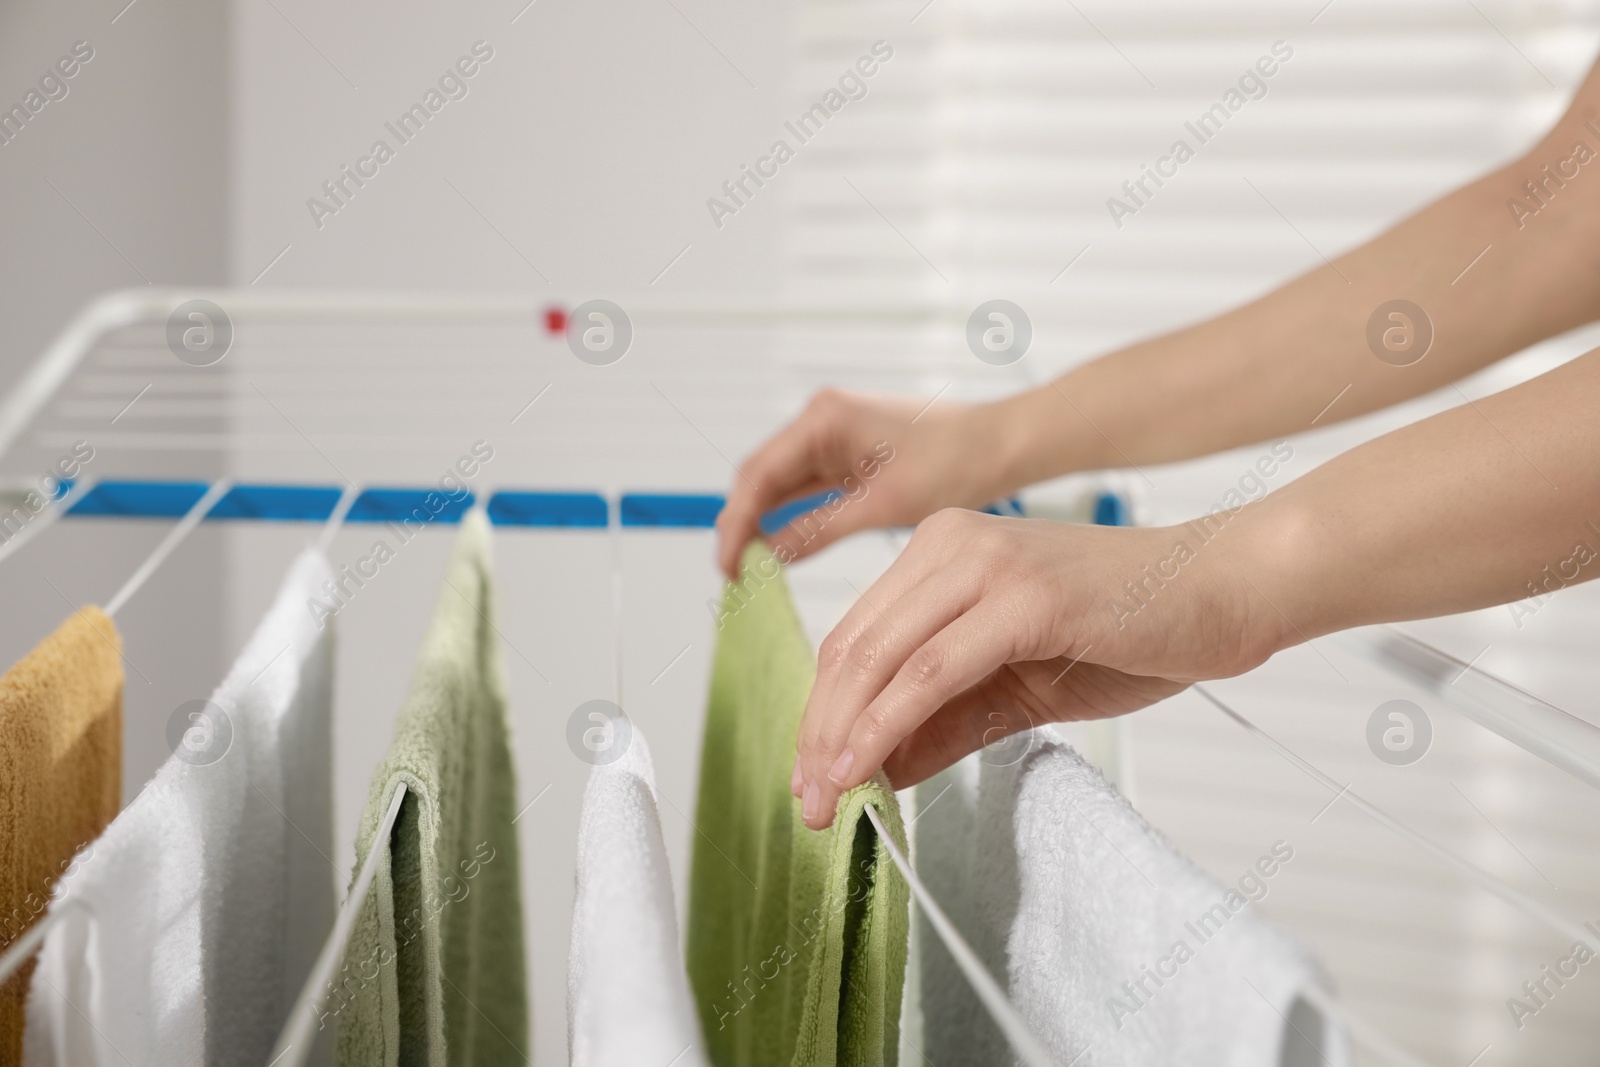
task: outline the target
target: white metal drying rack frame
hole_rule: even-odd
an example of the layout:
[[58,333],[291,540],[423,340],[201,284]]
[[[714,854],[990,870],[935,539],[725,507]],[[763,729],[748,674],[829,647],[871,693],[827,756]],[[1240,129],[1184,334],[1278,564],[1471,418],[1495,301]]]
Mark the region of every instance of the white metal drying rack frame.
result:
[[[186,299],[209,299],[242,318],[275,321],[350,320],[537,323],[551,302],[541,298],[196,289],[149,289],[112,292],[88,304],[0,401],[0,457],[4,456],[95,347],[113,330],[163,321]],[[1428,689],[1478,724],[1595,787],[1600,787],[1600,729],[1497,677],[1391,626],[1342,635],[1342,639],[1388,670]],[[761,304],[704,306],[635,303],[632,312],[642,323],[731,324],[922,325],[963,322],[957,310],[931,305],[895,308]],[[1202,687],[1199,694],[1288,761],[1429,855],[1563,937],[1589,944],[1590,930],[1438,845],[1344,788]],[[283,1067],[300,1062],[309,1049],[306,1031],[318,990],[339,960],[385,847],[374,843],[277,1045],[271,1063]],[[1048,1056],[1005,1001],[997,986],[927,892],[904,856],[891,846],[890,853],[986,1006],[1030,1067],[1047,1067]],[[227,481],[213,482],[109,604],[120,608],[225,492]],[[1318,1007],[1344,1022],[1356,1041],[1389,1061],[1413,1067],[1422,1062],[1319,995]],[[0,982],[33,954],[61,907],[0,953]],[[0,560],[37,534],[91,487],[87,481],[75,484],[47,515],[0,548]],[[324,542],[336,530],[355,499],[354,487],[347,487],[326,524]],[[395,791],[383,824],[391,828],[404,798],[403,785]],[[875,812],[868,811],[874,825],[883,833]]]

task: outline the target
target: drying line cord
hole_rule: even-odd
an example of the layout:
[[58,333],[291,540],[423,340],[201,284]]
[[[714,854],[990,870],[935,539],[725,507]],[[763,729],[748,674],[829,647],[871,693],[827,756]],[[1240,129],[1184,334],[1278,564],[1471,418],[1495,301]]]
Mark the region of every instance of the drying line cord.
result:
[[104,608],[106,614],[113,617],[156,571],[177,546],[195,529],[213,507],[232,488],[232,480],[225,478],[214,482],[205,493],[174,526]]
[[78,903],[77,898],[67,897],[54,903],[44,916],[20,935],[0,957],[0,985],[4,985],[26,962],[42,944],[52,928],[60,922]]
[[614,494],[615,505],[609,505],[610,515],[608,520],[610,539],[611,561],[611,603],[613,630],[613,646],[614,700],[618,709],[623,709],[623,606],[622,542],[621,531],[621,492]]
[[397,783],[390,805],[371,842],[368,854],[324,944],[305,982],[268,1061],[274,1067],[301,1067],[309,1055],[334,973],[342,963],[357,920],[374,882],[379,863],[389,856],[391,835],[407,791],[404,781]]
[[934,899],[886,830],[875,807],[869,804],[865,810],[892,860],[908,883],[918,904],[982,1002],[1027,1067],[1057,1067],[1050,1052],[1029,1029],[998,984]]
[[341,528],[351,508],[362,491],[358,485],[352,483],[346,486],[326,522],[318,540],[318,549],[325,554],[329,552],[334,538]]
[[1456,855],[1367,801],[1347,786],[1343,786],[1281,743],[1212,694],[1203,686],[1195,685],[1194,690],[1278,754],[1336,795],[1345,798],[1370,817],[1465,878],[1520,910],[1538,922],[1561,935],[1569,943],[1592,944],[1592,935],[1580,925],[1563,917],[1541,902]]
[[1299,992],[1302,997],[1325,1016],[1342,1024],[1355,1042],[1398,1067],[1432,1067],[1425,1061],[1420,1059],[1344,1009],[1338,1000],[1316,985],[1308,985]]
[[33,521],[22,528],[0,546],[0,561],[4,560],[56,521],[93,488],[96,479],[86,477],[74,481],[66,493],[58,498]]

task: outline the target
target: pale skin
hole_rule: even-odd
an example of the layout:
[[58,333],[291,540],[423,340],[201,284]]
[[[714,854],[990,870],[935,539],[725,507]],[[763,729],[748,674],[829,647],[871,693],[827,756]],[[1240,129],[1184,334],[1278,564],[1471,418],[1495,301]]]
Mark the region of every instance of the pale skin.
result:
[[[791,786],[812,829],[830,826],[839,795],[884,768],[896,789],[914,784],[1008,732],[1047,722],[1095,719],[1132,712],[1203,680],[1240,675],[1289,646],[1353,626],[1436,616],[1520,600],[1545,566],[1572,559],[1577,544],[1600,545],[1600,349],[1533,380],[1373,439],[1234,513],[1218,536],[1201,544],[1190,528],[1108,528],[989,516],[970,510],[1030,484],[1075,471],[1168,463],[1301,432],[1426,394],[1539,341],[1600,318],[1600,158],[1545,190],[1543,206],[1519,219],[1507,201],[1536,205],[1524,186],[1571,157],[1576,141],[1600,150],[1600,66],[1586,77],[1565,117],[1521,158],[1431,204],[1384,234],[1240,309],[1092,361],[1037,389],[987,405],[936,404],[914,420],[927,401],[826,391],[743,463],[718,522],[718,564],[731,578],[762,514],[779,504],[843,484],[882,441],[895,449],[864,495],[832,516],[809,541],[792,525],[769,539],[780,560],[796,560],[862,528],[916,524],[907,548],[825,639],[800,732]],[[1423,360],[1401,368],[1375,358],[1365,330],[1374,308],[1398,297],[1420,304],[1434,325],[1434,343]],[[1130,617],[1112,609],[1127,584],[1172,555],[1180,539],[1195,551],[1143,610]],[[1581,568],[1575,582],[1600,574],[1599,561]]]

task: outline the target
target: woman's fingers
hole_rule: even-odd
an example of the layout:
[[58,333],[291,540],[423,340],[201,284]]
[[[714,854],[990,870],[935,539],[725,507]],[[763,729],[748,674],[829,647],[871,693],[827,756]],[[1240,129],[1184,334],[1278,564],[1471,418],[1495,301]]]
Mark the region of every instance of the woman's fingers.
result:
[[[837,688],[848,673],[863,674],[869,657],[892,658],[898,645],[899,658],[877,680],[880,688],[916,646],[905,635],[908,631],[922,635],[917,644],[948,622],[948,617],[925,629],[896,623],[901,598],[937,573],[949,578],[950,551],[954,544],[954,531],[964,523],[961,517],[940,513],[921,524],[904,550],[866,592],[861,594],[820,646],[817,673],[797,737],[803,770],[794,793],[803,799],[803,783],[823,777],[831,765],[814,766],[810,759],[830,709],[838,705]],[[897,624],[901,641],[895,642]],[[936,583],[933,592],[946,586]]]
[[782,560],[790,562],[804,558],[852,533],[885,524],[877,498],[863,488],[865,483],[846,474],[844,480],[847,484],[842,492],[837,484],[819,484],[808,492],[794,493],[794,499],[831,490],[841,492],[838,497],[791,521],[768,538],[773,551]]
[[[889,683],[864,705],[839,703],[827,710],[829,725],[818,732],[817,744],[807,761],[808,767],[828,766],[827,777],[806,783],[802,813],[808,826],[818,830],[832,823],[834,805],[842,792],[868,780],[900,742],[952,699],[968,690],[1014,658],[1017,652],[1014,616],[991,600],[982,600],[907,655]],[[836,743],[841,722],[850,725],[843,745]]]
[[[905,551],[826,639],[800,731],[792,788],[800,790],[804,822],[814,830],[831,825],[839,796],[886,767],[896,787],[909,785],[974,751],[1047,722],[1108,717],[1139,709],[1185,688],[1187,678],[1219,676],[1216,662],[1235,663],[1213,652],[1219,613],[1193,598],[1209,585],[1200,574],[1166,597],[1174,622],[1161,633],[1126,631],[1103,611],[1101,597],[1171,534],[1157,530],[1149,534],[943,512],[922,524]],[[1016,754],[1013,747],[1001,745],[997,759]]]
[[1062,657],[1047,661],[1026,661],[1009,664],[947,703],[901,741],[884,762],[884,769],[895,789],[904,789],[923,781],[974,752],[995,746],[983,761],[1006,766],[1025,757],[1034,743],[1015,735],[1047,723],[1102,719],[1148,706],[1185,689],[1185,683],[1164,678],[1135,675],[1094,663]]
[[[718,522],[717,564],[732,579],[744,546],[759,533],[761,517],[771,509],[812,494],[836,489],[842,496],[795,520],[773,538],[774,548],[786,562],[802,558],[853,532],[905,516],[904,493],[878,480],[897,454],[896,444],[915,434],[928,440],[929,424],[914,428],[920,409],[916,403],[901,399],[863,396],[825,388],[814,395],[802,412],[749,456],[739,469]],[[972,465],[983,463],[981,448],[967,449]],[[908,461],[901,459],[890,482],[904,481],[899,473]],[[927,455],[927,446],[912,450]]]
[[[885,772],[896,789],[908,788],[949,767],[973,752],[996,745],[993,758],[984,761],[1006,766],[1024,757],[1032,746],[1025,740],[1001,743],[1035,727],[1050,723],[1102,718],[1138,707],[1169,694],[1163,680],[1138,678],[1102,665],[1063,656],[1051,660],[1012,662],[946,704],[902,740],[884,761]],[[1151,685],[1163,686],[1158,693],[1147,692]]]
[[[900,742],[885,760],[884,769],[895,789],[904,789],[923,781],[956,763],[969,754],[1039,724],[1016,697],[1009,669],[1003,669],[948,702]],[[1003,758],[1010,761],[1009,752]]]
[[828,776],[854,725],[849,712],[867,706],[891,681],[912,655],[978,601],[982,586],[973,574],[959,571],[954,577],[922,581],[883,605],[871,591],[857,601],[867,609],[862,627],[844,645],[832,646],[824,659],[827,675],[814,690],[819,699],[809,702],[800,736],[807,758],[805,778],[809,781]]
[[741,465],[717,522],[719,567],[730,580],[737,580],[740,557],[745,546],[760,533],[761,515],[785,502],[828,487],[830,472],[824,469],[824,428],[819,417],[810,408],[763,445]]

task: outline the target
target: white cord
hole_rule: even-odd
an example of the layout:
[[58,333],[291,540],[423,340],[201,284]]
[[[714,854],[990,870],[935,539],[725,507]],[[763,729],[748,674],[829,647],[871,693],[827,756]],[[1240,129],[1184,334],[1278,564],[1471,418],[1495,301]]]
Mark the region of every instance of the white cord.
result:
[[886,830],[874,805],[867,804],[865,811],[894,863],[906,879],[917,902],[978,996],[1027,1067],[1057,1067],[1049,1051],[1029,1029],[972,948],[965,941],[926,888]]
[[612,498],[617,502],[608,521],[611,544],[611,560],[613,635],[614,700],[618,709],[623,709],[623,592],[621,526],[621,494],[619,490]]
[[43,917],[23,933],[0,957],[0,985],[4,985],[26,962],[42,944],[51,929],[61,921],[69,910],[79,904],[76,898],[68,897],[54,903]]
[[318,541],[318,549],[325,554],[330,550],[334,538],[342,526],[351,508],[361,492],[360,487],[353,482],[345,488],[325,524]]
[[96,480],[86,477],[73,482],[69,490],[40,513],[37,519],[23,527],[0,547],[0,561],[5,559],[57,520],[92,488]]
[[1522,911],[1532,918],[1558,933],[1570,943],[1592,944],[1590,934],[1581,926],[1564,918],[1539,901],[1463,859],[1397,820],[1319,770],[1215,697],[1202,686],[1194,685],[1196,692],[1309,776],[1339,796],[1343,796],[1365,813],[1457,873]]
[[199,523],[232,486],[232,479],[224,478],[215,482],[166,535],[149,556],[105,606],[105,614],[113,617],[154,573],[170,554]]
[[342,961],[356,922],[372,886],[380,859],[389,855],[390,837],[408,788],[403,781],[397,784],[389,807],[369,846],[369,852],[342,907],[331,931],[308,976],[274,1047],[269,1062],[270,1067],[301,1067],[309,1054],[313,1041],[312,1028],[327,997],[330,980]]
[[1345,1010],[1338,1000],[1316,985],[1309,985],[1300,990],[1300,996],[1326,1017],[1343,1025],[1357,1043],[1391,1063],[1406,1067],[1432,1067],[1427,1062],[1418,1058]]

